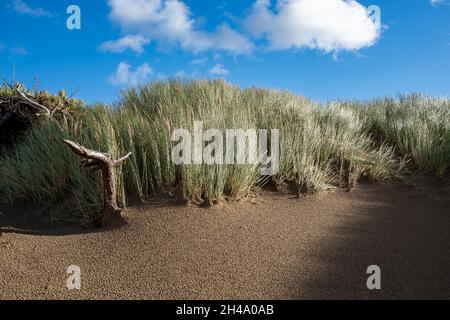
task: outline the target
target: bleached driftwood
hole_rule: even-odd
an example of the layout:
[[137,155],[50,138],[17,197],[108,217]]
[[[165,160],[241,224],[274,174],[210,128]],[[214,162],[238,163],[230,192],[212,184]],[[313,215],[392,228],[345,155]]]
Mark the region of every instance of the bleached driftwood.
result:
[[96,151],[88,149],[72,141],[66,139],[62,141],[69,146],[74,153],[84,158],[82,162],[84,167],[91,167],[95,170],[98,169],[102,170],[102,174],[104,190],[104,208],[100,218],[95,222],[99,227],[107,223],[110,217],[115,214],[120,214],[122,209],[117,204],[116,167],[120,166],[125,160],[129,158],[132,153],[131,152],[117,160],[113,160],[106,154]]
[[19,96],[22,103],[31,107],[36,110],[39,114],[43,113],[45,115],[51,118],[53,114],[50,110],[50,109],[35,101],[26,96],[28,95],[27,94],[21,91],[21,86],[16,86],[15,91],[18,96]]

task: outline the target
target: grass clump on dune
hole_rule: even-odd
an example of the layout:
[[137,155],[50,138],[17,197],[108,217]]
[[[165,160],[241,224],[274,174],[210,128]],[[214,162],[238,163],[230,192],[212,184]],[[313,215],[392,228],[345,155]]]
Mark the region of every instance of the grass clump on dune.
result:
[[394,147],[397,152],[410,158],[420,172],[433,172],[442,177],[447,173],[450,167],[450,100],[445,98],[431,98],[417,94],[403,96],[396,100],[388,98],[371,101],[365,108],[359,108],[368,125],[366,131],[378,135],[385,141]]
[[[113,107],[100,105],[86,108],[84,112],[70,119],[45,121],[31,129],[22,142],[0,159],[0,201],[9,202],[25,200],[45,205],[55,217],[71,218],[86,224],[93,220],[103,204],[100,173],[91,173],[80,167],[78,158],[60,141],[65,137],[92,149],[108,153],[113,159],[132,151],[132,156],[118,171],[119,203],[126,204],[128,194],[133,193],[144,199],[157,192],[179,193],[184,199],[213,203],[226,199],[242,199],[249,195],[255,187],[270,181],[281,189],[288,185],[295,188],[297,193],[312,193],[335,186],[353,187],[362,176],[374,181],[383,181],[397,177],[408,157],[422,170],[434,170],[441,175],[447,173],[449,164],[448,101],[409,97],[398,100],[381,100],[362,105],[351,103],[335,103],[321,105],[290,93],[252,88],[245,90],[222,81],[171,81],[153,83],[125,91],[120,99]],[[235,164],[191,164],[174,165],[171,159],[171,151],[175,143],[170,140],[174,129],[184,128],[191,132],[195,121],[203,121],[203,129],[280,129],[280,170],[274,176],[261,176],[257,165]],[[414,131],[413,122],[422,129]],[[422,101],[430,101],[423,107]]]

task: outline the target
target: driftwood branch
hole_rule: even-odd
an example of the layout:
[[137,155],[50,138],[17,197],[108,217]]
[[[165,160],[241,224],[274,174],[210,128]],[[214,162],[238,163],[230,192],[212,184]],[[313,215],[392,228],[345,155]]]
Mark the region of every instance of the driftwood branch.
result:
[[18,86],[15,90],[21,98],[22,102],[27,105],[31,107],[40,111],[40,113],[44,113],[46,116],[50,117],[53,115],[49,108],[48,108],[33,100],[27,97],[25,93],[21,91],[19,87]]
[[113,214],[120,214],[122,209],[117,204],[116,167],[120,166],[127,159],[132,155],[129,152],[127,155],[116,160],[111,159],[109,156],[103,153],[89,149],[74,142],[66,139],[62,141],[70,147],[74,153],[84,158],[82,162],[83,167],[87,168],[89,167],[102,170],[102,175],[104,187],[104,209],[102,214],[99,219],[97,219],[96,224],[100,226],[105,224]]
[[129,158],[132,154],[132,152],[129,152],[129,153],[121,158],[117,159],[119,160],[114,161],[114,164],[116,167],[120,165]]
[[[13,130],[19,131],[27,126],[34,119],[61,117],[65,121],[69,115],[76,111],[76,107],[71,99],[60,93],[59,96],[52,96],[43,91],[33,93],[28,91],[21,83],[11,84],[4,80],[3,83],[3,88],[7,88],[6,92],[0,92],[0,127],[4,127],[8,124],[12,123],[7,132],[0,132],[5,142],[5,137]],[[14,126],[20,121],[19,127]],[[18,117],[13,117],[15,115]]]

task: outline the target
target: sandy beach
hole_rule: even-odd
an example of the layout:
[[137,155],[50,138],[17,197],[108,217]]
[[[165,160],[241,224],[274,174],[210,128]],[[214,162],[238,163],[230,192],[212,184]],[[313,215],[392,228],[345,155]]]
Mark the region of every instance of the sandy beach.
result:
[[[435,299],[450,298],[450,195],[448,187],[435,185],[431,186],[395,184],[363,184],[351,192],[338,191],[300,198],[290,195],[266,191],[253,202],[230,202],[211,208],[184,205],[166,197],[156,197],[140,205],[129,208],[106,228],[101,230],[75,227],[53,227],[43,224],[39,212],[7,208],[0,208],[0,299],[375,299],[416,298]],[[77,264],[81,269],[81,290],[67,290],[66,285],[66,267]],[[368,290],[366,286],[366,267],[377,264],[381,269],[381,290]]]

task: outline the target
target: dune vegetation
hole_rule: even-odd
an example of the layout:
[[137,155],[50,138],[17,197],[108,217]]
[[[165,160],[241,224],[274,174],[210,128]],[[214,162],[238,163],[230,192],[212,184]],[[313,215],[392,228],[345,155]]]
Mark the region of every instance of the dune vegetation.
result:
[[[83,224],[90,224],[101,209],[103,202],[101,175],[81,167],[79,158],[62,143],[62,139],[69,139],[89,148],[106,153],[114,159],[132,151],[132,156],[117,171],[118,203],[126,207],[128,195],[132,194],[144,199],[155,193],[163,192],[177,195],[186,200],[211,204],[228,199],[243,199],[265,184],[272,184],[280,190],[306,194],[337,187],[353,188],[361,178],[376,182],[398,179],[409,173],[431,173],[443,178],[448,174],[450,165],[450,99],[410,95],[396,99],[384,98],[366,102],[335,102],[319,104],[288,92],[252,88],[243,90],[222,80],[200,81],[175,81],[155,82],[125,91],[114,105],[94,105],[85,107],[77,103],[76,111],[64,116],[42,118],[34,122],[19,141],[0,152],[0,202],[11,204],[25,201],[43,206],[53,220],[72,221]],[[256,165],[175,165],[171,160],[171,151],[175,143],[171,139],[172,130],[179,128],[192,129],[194,122],[202,120],[205,128],[227,129],[232,128],[280,129],[280,169],[276,175],[262,177]],[[1,88],[0,95],[1,99],[8,88]]]

